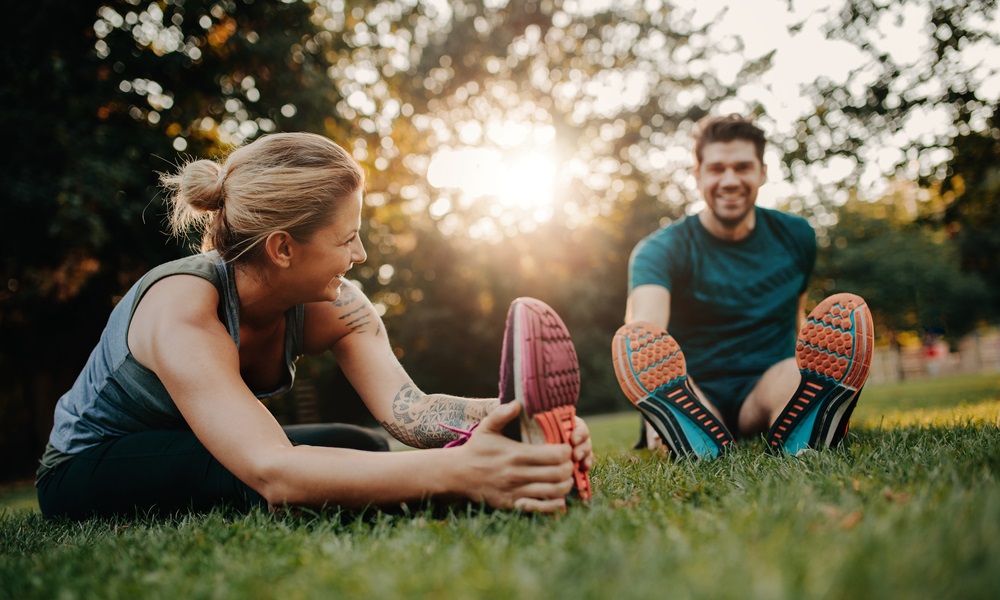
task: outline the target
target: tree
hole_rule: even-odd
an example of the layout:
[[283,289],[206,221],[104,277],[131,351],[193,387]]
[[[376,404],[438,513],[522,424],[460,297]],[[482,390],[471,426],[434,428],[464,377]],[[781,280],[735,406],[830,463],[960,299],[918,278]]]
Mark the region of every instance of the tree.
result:
[[[842,82],[820,76],[807,90],[816,108],[798,122],[794,140],[786,141],[785,162],[793,178],[808,178],[813,168],[837,159],[854,164],[847,178],[833,186],[817,186],[824,193],[816,213],[838,214],[824,223],[857,218],[856,206],[841,210],[835,206],[852,193],[872,197],[887,193],[884,182],[913,181],[934,201],[923,204],[915,224],[886,230],[889,238],[856,240],[842,233],[854,226],[837,225],[839,240],[850,239],[864,247],[843,252],[869,252],[879,260],[866,268],[886,276],[871,292],[910,294],[908,326],[928,326],[943,318],[952,334],[967,331],[972,320],[998,321],[1000,311],[1000,223],[998,205],[1000,162],[1000,124],[997,120],[1000,97],[1000,73],[996,59],[999,43],[996,0],[957,2],[950,0],[848,0],[835,20],[827,26],[828,37],[852,43],[867,59]],[[946,282],[969,292],[964,304],[956,293],[925,294],[922,309],[917,310],[910,289],[938,289]],[[927,224],[958,243],[931,242]],[[903,44],[892,37],[903,30],[918,34]],[[928,260],[928,269],[919,269],[913,261]],[[906,281],[896,280],[901,272],[911,273]],[[862,229],[871,231],[877,224],[869,221]]]
[[900,182],[893,193],[874,203],[854,200],[840,208],[838,224],[830,231],[830,243],[821,249],[817,267],[818,298],[837,291],[852,291],[865,298],[873,313],[878,338],[893,341],[900,332],[942,333],[954,342],[996,313],[989,303],[990,293],[984,281],[974,274],[961,272],[958,245],[943,232],[934,230],[919,220],[919,205],[915,197],[916,185]]
[[[997,13],[995,0],[974,0],[966,2],[947,0],[847,0],[837,18],[827,26],[827,36],[854,45],[866,59],[843,81],[834,81],[820,75],[806,91],[815,104],[815,111],[799,120],[795,136],[799,143],[788,145],[785,160],[794,176],[803,172],[803,167],[839,156],[855,161],[858,166],[844,182],[849,187],[865,183],[864,176],[896,175],[927,181],[942,179],[955,137],[988,130],[986,123],[996,103],[997,64],[987,58],[1000,41],[995,31]],[[895,36],[903,30],[915,36],[902,40]]]
[[13,153],[0,177],[5,196],[0,208],[0,219],[9,227],[2,241],[0,312],[0,374],[14,389],[0,397],[0,453],[23,460],[5,460],[2,470],[18,471],[32,465],[48,435],[54,403],[74,380],[115,301],[140,274],[157,262],[182,255],[184,248],[166,241],[162,233],[162,208],[156,188],[157,172],[171,169],[179,150],[195,156],[213,156],[245,138],[278,128],[314,131],[342,137],[352,126],[329,107],[340,99],[328,72],[327,49],[343,42],[313,24],[310,3],[181,0],[158,2],[136,0],[60,2],[44,1],[7,7],[11,24],[0,58],[8,73],[19,73],[0,84],[0,122]]
[[991,319],[1000,322],[1000,158],[1000,105],[996,105],[986,131],[961,134],[953,142],[953,159],[947,163],[947,175],[940,185],[940,192],[946,201],[943,209],[925,218],[927,222],[935,223],[949,233],[957,243],[963,271],[978,274],[991,292],[984,306],[991,309]]

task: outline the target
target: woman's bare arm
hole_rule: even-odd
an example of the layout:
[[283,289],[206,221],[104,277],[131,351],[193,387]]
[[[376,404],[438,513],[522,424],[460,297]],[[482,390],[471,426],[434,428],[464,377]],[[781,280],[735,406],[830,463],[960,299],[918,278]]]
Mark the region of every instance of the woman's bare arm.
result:
[[341,298],[331,304],[316,304],[307,306],[307,352],[316,353],[331,349],[348,379],[381,425],[398,440],[410,446],[421,448],[441,447],[458,436],[442,425],[466,431],[500,404],[498,399],[474,399],[441,394],[424,394],[402,367],[392,350],[386,331],[373,305],[352,283],[342,285]]
[[135,358],[157,374],[199,440],[231,472],[261,494],[271,505],[344,506],[390,505],[432,497],[458,497],[487,502],[494,507],[547,511],[559,510],[572,483],[569,449],[563,446],[535,447],[511,442],[498,433],[506,421],[516,416],[516,407],[504,407],[470,443],[454,449],[395,453],[372,453],[350,450],[291,445],[278,423],[248,389],[239,374],[238,350],[216,315],[218,294],[208,282],[192,276],[173,276],[152,286],[138,307],[129,334],[129,344]]
[[625,322],[644,321],[649,321],[664,328],[668,328],[670,316],[670,292],[663,286],[648,284],[636,287],[629,295],[626,307]]
[[456,434],[447,428],[466,430],[483,419],[488,413],[499,405],[499,399],[471,399],[439,394],[424,394],[411,383],[407,383],[400,389],[391,402],[391,419],[379,420],[381,425],[398,440],[412,447],[425,448],[441,447],[456,438]]

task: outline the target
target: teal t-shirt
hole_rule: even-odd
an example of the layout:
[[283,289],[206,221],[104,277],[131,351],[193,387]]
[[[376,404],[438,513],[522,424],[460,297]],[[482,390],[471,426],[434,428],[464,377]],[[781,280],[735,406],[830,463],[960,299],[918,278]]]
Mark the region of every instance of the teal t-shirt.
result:
[[817,249],[815,234],[805,218],[756,206],[756,227],[747,238],[734,242],[719,239],[709,233],[695,215],[649,234],[635,246],[629,262],[629,291],[640,285],[659,285],[669,289],[671,297],[669,330],[684,352],[689,373],[695,381],[707,381],[721,377],[757,375],[781,360],[793,356],[797,332],[798,298],[806,289],[815,264]]

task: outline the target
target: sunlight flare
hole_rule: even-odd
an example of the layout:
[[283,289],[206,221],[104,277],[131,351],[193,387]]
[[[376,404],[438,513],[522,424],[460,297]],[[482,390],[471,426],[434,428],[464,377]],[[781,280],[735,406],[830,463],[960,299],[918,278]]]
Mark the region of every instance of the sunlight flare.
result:
[[463,209],[484,200],[490,203],[489,215],[501,225],[516,223],[523,230],[552,219],[559,166],[553,153],[535,150],[518,154],[491,148],[462,147],[443,149],[434,154],[428,167],[428,182],[437,189],[455,191],[459,194],[451,199],[441,198],[431,205],[435,217],[441,217],[449,212]]

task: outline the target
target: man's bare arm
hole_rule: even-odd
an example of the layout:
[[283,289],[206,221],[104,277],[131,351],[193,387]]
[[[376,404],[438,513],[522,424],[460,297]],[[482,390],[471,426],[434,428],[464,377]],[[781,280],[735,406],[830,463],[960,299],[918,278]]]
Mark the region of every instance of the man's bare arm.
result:
[[647,284],[636,287],[629,295],[626,308],[625,322],[648,321],[667,329],[670,316],[670,292],[663,286]]

